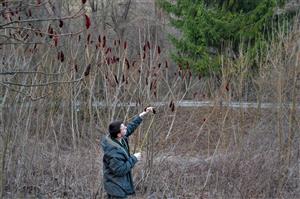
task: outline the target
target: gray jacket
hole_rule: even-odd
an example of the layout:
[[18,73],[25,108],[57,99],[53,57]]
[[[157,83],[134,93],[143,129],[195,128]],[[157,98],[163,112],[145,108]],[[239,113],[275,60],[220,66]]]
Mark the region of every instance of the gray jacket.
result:
[[[101,143],[102,148],[104,152],[103,161],[103,173],[104,187],[106,191],[109,195],[120,197],[125,197],[135,193],[134,188],[131,171],[137,161],[137,159],[134,155],[130,155],[130,152],[128,152],[119,144],[109,136],[105,136]],[[126,135],[123,139],[127,142],[126,143],[128,147],[128,138],[134,131],[139,125],[142,121],[141,117],[137,116],[127,126],[127,130]]]

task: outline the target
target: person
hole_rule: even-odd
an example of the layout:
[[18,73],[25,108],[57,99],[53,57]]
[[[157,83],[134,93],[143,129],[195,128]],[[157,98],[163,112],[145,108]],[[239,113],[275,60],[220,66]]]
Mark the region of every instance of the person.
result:
[[128,142],[128,138],[142,122],[143,118],[146,114],[150,112],[154,112],[154,107],[147,107],[144,111],[137,116],[136,116],[126,127],[122,121],[114,121],[110,123],[108,128],[109,134],[102,140],[101,145],[104,153],[103,158],[103,172],[104,188],[107,194],[108,198],[124,198],[135,193],[131,171],[135,165],[141,158],[141,153],[130,154],[130,150]]

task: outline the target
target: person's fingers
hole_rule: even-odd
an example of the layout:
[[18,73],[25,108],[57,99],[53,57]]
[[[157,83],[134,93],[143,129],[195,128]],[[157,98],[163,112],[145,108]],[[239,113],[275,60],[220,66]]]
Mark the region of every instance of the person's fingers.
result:
[[141,159],[141,154],[142,153],[138,152],[133,155],[139,160]]
[[147,107],[146,111],[147,109],[148,113],[149,111],[153,112],[154,108],[155,107]]

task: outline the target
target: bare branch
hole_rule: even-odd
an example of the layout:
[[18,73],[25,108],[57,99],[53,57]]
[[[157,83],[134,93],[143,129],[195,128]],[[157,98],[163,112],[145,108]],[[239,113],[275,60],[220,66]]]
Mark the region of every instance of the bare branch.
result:
[[75,80],[69,81],[55,81],[39,84],[23,84],[11,82],[3,81],[2,84],[11,85],[13,85],[23,87],[40,87],[52,85],[59,84],[66,84],[75,83],[80,81],[84,79],[84,77],[82,77],[80,78]]
[[36,101],[44,98],[49,95],[49,94],[38,97],[32,97],[30,94],[20,91],[21,90],[17,90],[7,85],[2,83],[1,81],[0,84],[4,86],[11,91],[22,94],[23,95],[29,98],[33,101]]
[[42,31],[38,29],[31,28],[25,27],[19,27],[12,26],[8,27],[5,27],[5,29],[19,29],[32,31],[36,33],[41,33],[45,35],[52,36],[64,36],[75,35],[80,33],[84,31],[82,30],[80,30],[76,32],[72,33],[73,32],[69,33],[62,33],[54,34]]
[[7,72],[0,72],[0,75],[8,75],[23,74],[37,74],[48,75],[52,75],[50,76],[55,75],[61,75],[66,73],[67,72],[61,73],[48,73],[37,71],[11,71]]
[[48,43],[36,42],[7,42],[5,43],[0,43],[0,47],[2,45],[19,45],[34,44],[46,44]]
[[56,21],[61,20],[72,19],[82,16],[85,12],[80,13],[83,9],[82,7],[78,12],[73,15],[69,16],[61,17],[50,18],[38,19],[39,18],[34,19],[18,20],[8,22],[4,24],[0,24],[0,28],[7,28],[4,26],[6,26],[16,23],[26,23],[33,22],[50,21]]

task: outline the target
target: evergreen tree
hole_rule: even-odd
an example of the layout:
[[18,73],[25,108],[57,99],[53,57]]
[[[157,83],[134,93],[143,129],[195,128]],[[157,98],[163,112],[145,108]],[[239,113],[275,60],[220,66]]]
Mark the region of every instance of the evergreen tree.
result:
[[159,5],[171,15],[171,25],[180,30],[181,34],[179,38],[171,36],[171,40],[177,51],[172,53],[173,59],[179,64],[183,66],[189,64],[195,70],[203,74],[206,74],[213,71],[219,71],[221,64],[221,55],[233,59],[238,57],[239,45],[243,42],[248,48],[249,57],[263,52],[263,47],[267,39],[267,35],[272,29],[274,20],[278,20],[273,14],[275,8],[284,0],[192,0],[177,0],[173,3],[168,0],[158,0]]

